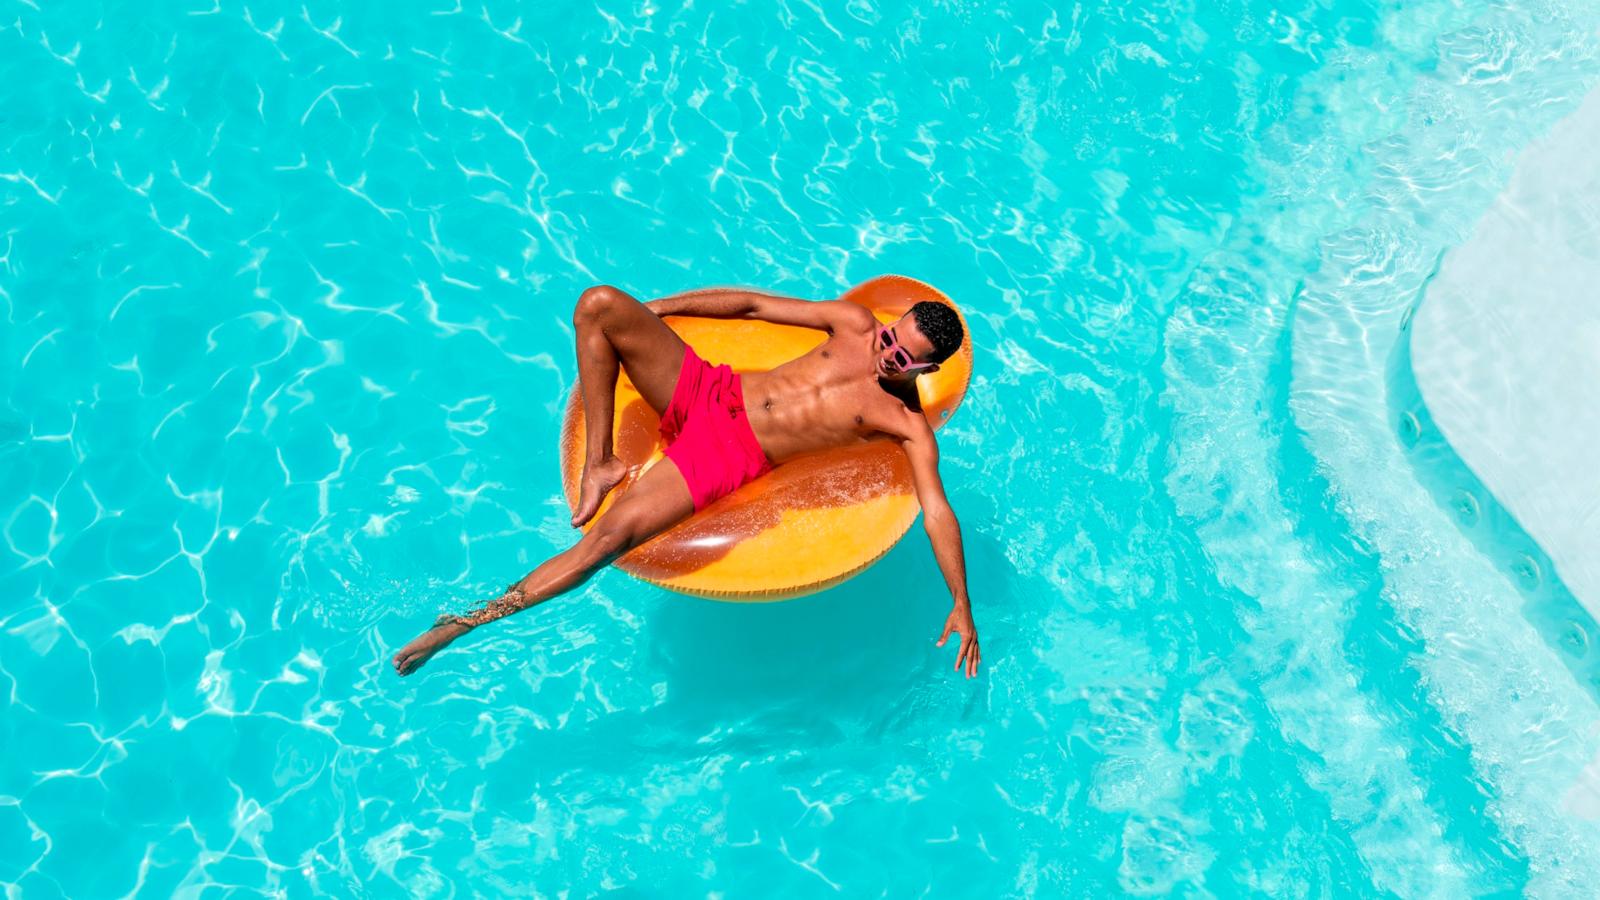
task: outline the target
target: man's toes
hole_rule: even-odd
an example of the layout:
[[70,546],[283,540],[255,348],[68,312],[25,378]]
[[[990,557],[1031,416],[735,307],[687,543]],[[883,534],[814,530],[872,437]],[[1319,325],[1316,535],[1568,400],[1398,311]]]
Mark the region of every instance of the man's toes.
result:
[[592,490],[585,490],[581,494],[579,503],[572,517],[572,526],[580,526],[593,516],[595,510],[598,506],[598,500],[594,498]]

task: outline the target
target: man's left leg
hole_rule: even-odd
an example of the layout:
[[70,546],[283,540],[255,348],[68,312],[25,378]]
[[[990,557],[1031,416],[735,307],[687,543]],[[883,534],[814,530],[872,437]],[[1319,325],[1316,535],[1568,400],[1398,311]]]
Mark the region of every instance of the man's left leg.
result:
[[644,473],[578,543],[546,561],[494,600],[463,616],[441,616],[434,626],[409,643],[393,657],[393,665],[400,675],[410,674],[445,646],[474,628],[572,590],[586,581],[595,571],[640,544],[689,516],[694,511],[689,487],[677,467],[664,458]]

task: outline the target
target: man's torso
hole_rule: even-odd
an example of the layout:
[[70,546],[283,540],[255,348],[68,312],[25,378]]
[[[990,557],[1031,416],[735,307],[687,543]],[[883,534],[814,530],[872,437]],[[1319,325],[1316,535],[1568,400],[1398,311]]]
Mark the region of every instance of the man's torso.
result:
[[806,354],[766,372],[753,372],[742,375],[744,403],[750,425],[767,457],[776,465],[801,454],[893,436],[908,411],[907,403],[884,390],[876,376],[871,328],[835,330],[823,343]]

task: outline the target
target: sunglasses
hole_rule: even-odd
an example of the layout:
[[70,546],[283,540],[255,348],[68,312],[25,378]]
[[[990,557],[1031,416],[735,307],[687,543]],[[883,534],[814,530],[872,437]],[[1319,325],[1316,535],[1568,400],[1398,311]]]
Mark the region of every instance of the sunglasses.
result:
[[914,357],[899,341],[891,328],[880,325],[878,329],[878,344],[880,348],[891,351],[890,358],[898,372],[903,373],[917,372],[933,368],[938,364],[932,363],[916,363]]

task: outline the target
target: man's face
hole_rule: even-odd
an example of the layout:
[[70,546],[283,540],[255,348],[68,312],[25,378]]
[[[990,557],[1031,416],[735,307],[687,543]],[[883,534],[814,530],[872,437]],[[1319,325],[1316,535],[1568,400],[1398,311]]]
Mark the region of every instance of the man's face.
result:
[[[934,369],[916,369],[917,364],[925,363],[933,351],[933,344],[916,326],[914,317],[908,314],[888,326],[888,333],[879,336],[876,348],[876,365],[880,377],[894,379],[914,379],[916,375],[928,372]],[[912,371],[902,371],[899,364],[908,352],[912,358]]]

